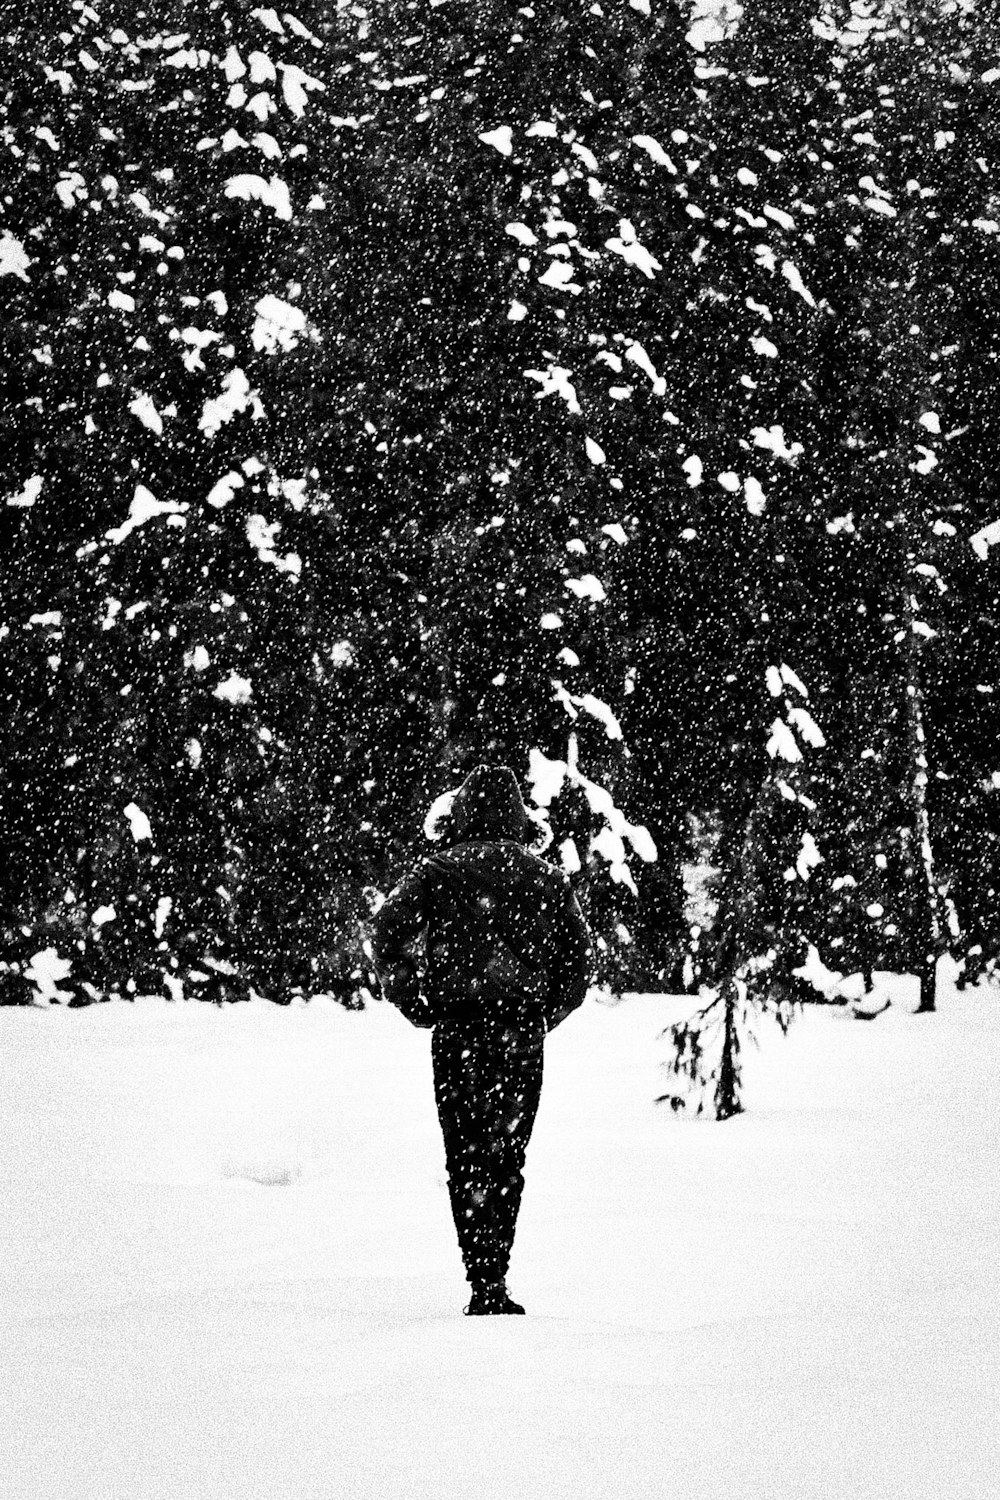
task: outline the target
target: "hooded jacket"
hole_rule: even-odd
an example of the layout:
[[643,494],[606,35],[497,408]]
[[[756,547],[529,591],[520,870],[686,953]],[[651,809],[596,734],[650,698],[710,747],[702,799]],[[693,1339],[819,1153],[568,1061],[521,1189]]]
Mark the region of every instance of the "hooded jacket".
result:
[[529,1025],[541,1020],[549,1030],[583,1002],[590,971],[590,944],[584,919],[565,875],[523,847],[529,822],[512,772],[507,768],[477,767],[456,794],[450,815],[449,848],[424,860],[389,896],[376,916],[373,934],[374,961],[387,998],[418,1026],[430,1026],[441,1020],[482,1021],[493,1019],[512,1025]]

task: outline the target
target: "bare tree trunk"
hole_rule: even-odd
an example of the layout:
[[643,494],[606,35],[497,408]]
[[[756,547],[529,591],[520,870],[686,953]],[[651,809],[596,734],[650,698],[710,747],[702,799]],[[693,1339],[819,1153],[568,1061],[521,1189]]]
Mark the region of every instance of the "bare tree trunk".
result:
[[736,983],[731,979],[726,984],[723,992],[724,1014],[724,1033],[719,1075],[715,1098],[716,1118],[720,1121],[731,1118],[742,1111],[742,1104],[740,1100],[740,1069],[739,1064],[740,1042],[736,1011],[738,1003],[738,993]]
[[754,860],[766,780],[748,795],[742,825],[723,857],[725,869],[717,919],[719,926],[713,970],[723,1008],[723,1041],[714,1103],[717,1120],[725,1120],[742,1112],[739,1020],[740,992],[735,975],[747,957],[747,940],[756,893],[753,880]]
[[906,632],[906,680],[905,687],[912,808],[920,872],[916,905],[916,936],[918,944],[918,973],[920,988],[918,1013],[935,1012],[937,959],[940,949],[940,921],[934,857],[927,806],[928,771],[919,642],[915,628],[916,602],[907,585],[903,615]]

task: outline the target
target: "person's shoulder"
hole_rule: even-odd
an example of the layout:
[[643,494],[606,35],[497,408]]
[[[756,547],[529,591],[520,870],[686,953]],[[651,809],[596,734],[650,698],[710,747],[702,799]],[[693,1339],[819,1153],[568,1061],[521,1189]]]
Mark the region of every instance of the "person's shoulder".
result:
[[569,884],[569,877],[562,869],[532,850],[522,847],[520,852],[527,868],[531,869],[537,876],[553,887],[567,888]]
[[407,893],[423,883],[432,872],[440,857],[435,854],[421,854],[410,861],[398,875],[389,897],[393,897],[401,893]]

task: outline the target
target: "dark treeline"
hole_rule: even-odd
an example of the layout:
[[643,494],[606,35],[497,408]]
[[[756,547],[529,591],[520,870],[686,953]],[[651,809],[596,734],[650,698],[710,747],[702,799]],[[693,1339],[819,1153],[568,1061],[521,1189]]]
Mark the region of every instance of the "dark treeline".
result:
[[[689,7],[666,0],[303,3],[293,13],[242,3],[95,3],[3,6],[0,218],[3,769],[0,781],[0,981],[8,1002],[30,997],[33,956],[54,949],[69,1001],[138,993],[227,997],[333,992],[353,1004],[371,982],[361,934],[372,903],[420,848],[427,805],[479,761],[512,764],[553,835],[550,853],[574,873],[612,987],[712,986],[729,1004],[789,998],[809,947],[842,973],[919,972],[931,1006],[935,957],[950,950],[974,977],[1000,954],[1000,626],[998,616],[1000,353],[1000,26],[994,6],[967,0],[873,0],[865,16],[836,0],[746,0],[738,28],[700,52],[688,42]],[[691,866],[712,870],[712,900],[691,903]]]

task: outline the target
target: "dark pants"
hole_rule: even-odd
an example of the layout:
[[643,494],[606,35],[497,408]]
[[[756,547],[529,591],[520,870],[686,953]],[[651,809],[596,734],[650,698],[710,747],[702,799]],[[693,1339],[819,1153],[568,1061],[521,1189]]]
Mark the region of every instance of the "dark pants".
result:
[[538,1107],[542,1082],[544,1026],[505,1028],[494,1023],[441,1021],[433,1028],[432,1049],[435,1095],[444,1141],[452,1211],[468,1279],[472,1282],[500,1282],[506,1275],[522,1192],[525,1154]]

